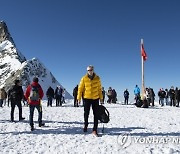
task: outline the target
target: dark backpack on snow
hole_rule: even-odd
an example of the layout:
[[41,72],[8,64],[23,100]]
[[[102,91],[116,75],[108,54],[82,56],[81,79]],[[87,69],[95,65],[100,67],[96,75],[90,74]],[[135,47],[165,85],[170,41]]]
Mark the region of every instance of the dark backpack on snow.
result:
[[108,110],[102,105],[99,105],[98,108],[98,120],[103,123],[108,123],[110,121],[109,114]]

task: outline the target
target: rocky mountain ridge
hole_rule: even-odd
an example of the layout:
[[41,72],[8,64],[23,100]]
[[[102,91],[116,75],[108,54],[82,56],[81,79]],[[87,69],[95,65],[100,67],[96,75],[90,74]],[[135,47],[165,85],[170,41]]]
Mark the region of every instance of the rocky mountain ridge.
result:
[[[41,85],[44,91],[45,94],[47,90],[50,85],[55,91],[56,86],[60,86],[64,89],[65,89],[56,79],[53,75],[44,65],[38,58],[34,58],[29,60],[26,60],[25,56],[17,49],[13,39],[10,34],[7,26],[5,22],[1,20],[0,25],[0,87],[5,87],[6,91],[7,90],[14,84],[14,80],[19,79],[22,81],[22,85],[24,89],[30,84],[34,76],[38,77],[39,78],[39,82]],[[65,98],[70,99],[73,97],[66,91],[65,94]],[[46,98],[46,97],[47,96],[43,97]]]

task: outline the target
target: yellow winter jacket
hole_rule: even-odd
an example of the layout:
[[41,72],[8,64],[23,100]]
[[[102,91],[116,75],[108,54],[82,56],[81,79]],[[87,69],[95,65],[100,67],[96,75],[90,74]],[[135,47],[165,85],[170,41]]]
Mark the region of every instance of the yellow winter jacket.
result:
[[78,87],[78,93],[77,100],[80,101],[83,93],[83,98],[90,99],[98,99],[102,100],[103,98],[102,93],[102,89],[101,84],[100,77],[95,74],[94,78],[91,80],[88,76],[88,74],[85,74],[87,75],[83,76]]

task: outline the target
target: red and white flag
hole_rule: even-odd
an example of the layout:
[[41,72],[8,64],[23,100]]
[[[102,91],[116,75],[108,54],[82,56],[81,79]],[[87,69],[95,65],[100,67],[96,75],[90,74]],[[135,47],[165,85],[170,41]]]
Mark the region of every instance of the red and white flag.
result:
[[148,60],[147,59],[147,55],[145,51],[144,46],[145,45],[141,44],[141,54],[143,58],[144,61]]

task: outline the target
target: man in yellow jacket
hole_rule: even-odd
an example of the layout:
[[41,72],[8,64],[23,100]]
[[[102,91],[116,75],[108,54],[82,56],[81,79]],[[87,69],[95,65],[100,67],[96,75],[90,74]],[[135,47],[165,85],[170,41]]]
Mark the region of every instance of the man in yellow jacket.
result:
[[91,65],[90,64],[87,68],[87,74],[84,76],[82,78],[79,85],[78,89],[78,93],[77,100],[79,104],[81,101],[82,95],[83,93],[84,105],[84,132],[87,132],[88,122],[88,120],[90,109],[91,104],[92,106],[94,117],[94,124],[93,131],[92,133],[96,136],[98,136],[97,132],[98,122],[98,112],[99,100],[100,100],[102,104],[103,100],[102,90],[100,77],[95,74],[94,71],[94,67]]

